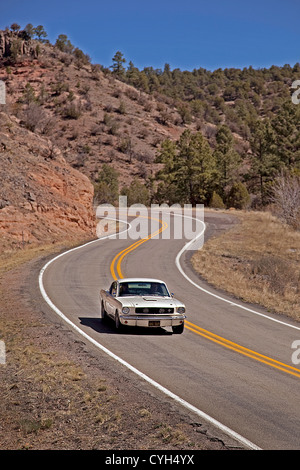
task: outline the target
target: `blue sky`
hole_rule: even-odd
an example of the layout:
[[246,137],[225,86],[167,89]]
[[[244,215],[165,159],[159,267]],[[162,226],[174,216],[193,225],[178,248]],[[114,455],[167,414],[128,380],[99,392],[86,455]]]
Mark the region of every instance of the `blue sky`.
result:
[[131,61],[140,69],[146,67],[163,68],[167,62],[172,69],[191,70],[202,67],[211,70],[230,67],[241,68],[251,66],[259,68],[288,64],[293,65],[300,60],[300,0],[254,0],[250,1],[226,0],[205,1],[201,0],[139,0],[54,0],[48,1],[38,0],[0,0],[0,30],[16,22],[23,27],[29,22],[35,26],[42,24],[47,32],[50,42],[54,43],[59,34],[66,34],[74,46],[78,47],[90,56],[93,63],[99,63],[107,67],[111,65],[114,54],[119,50],[123,53],[127,63]]

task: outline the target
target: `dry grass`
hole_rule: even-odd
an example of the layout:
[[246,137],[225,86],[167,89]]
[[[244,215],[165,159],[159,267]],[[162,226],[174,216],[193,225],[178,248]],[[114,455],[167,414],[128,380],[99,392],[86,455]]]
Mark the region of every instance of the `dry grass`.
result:
[[212,238],[204,245],[203,249],[195,254],[192,259],[193,265],[197,272],[212,285],[228,292],[245,301],[262,305],[271,311],[285,314],[296,320],[300,320],[300,232],[294,231],[267,212],[250,212],[236,211],[235,214],[240,222],[229,231],[216,238]]
[[46,257],[47,256],[58,252],[61,250],[71,248],[87,241],[80,238],[81,239],[66,240],[63,242],[50,243],[46,244],[41,243],[29,244],[25,244],[23,248],[21,244],[17,247],[16,247],[4,242],[3,239],[0,239],[0,276],[10,270],[18,267],[40,256]]

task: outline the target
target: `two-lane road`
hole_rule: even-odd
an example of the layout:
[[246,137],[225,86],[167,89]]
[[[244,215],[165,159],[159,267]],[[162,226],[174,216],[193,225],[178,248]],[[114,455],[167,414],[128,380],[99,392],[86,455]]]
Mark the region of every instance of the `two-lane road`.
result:
[[[91,243],[58,257],[42,271],[41,285],[52,304],[74,324],[101,345],[197,409],[216,420],[262,449],[300,449],[300,369],[292,363],[292,342],[300,338],[300,325],[283,317],[272,315],[257,307],[244,305],[241,309],[237,301],[206,287],[192,270],[189,261],[191,251],[184,252],[176,264],[176,257],[184,245],[184,240],[149,239],[133,247],[134,239],[106,239]],[[164,330],[141,330],[127,329],[116,335],[114,327],[103,323],[99,317],[99,289],[108,287],[117,273],[118,259],[120,272],[127,277],[156,277],[166,281],[171,292],[187,305],[187,321],[183,335],[174,335]],[[208,213],[205,218],[208,233],[229,223],[225,215],[212,215]],[[130,252],[123,251],[131,246]]]

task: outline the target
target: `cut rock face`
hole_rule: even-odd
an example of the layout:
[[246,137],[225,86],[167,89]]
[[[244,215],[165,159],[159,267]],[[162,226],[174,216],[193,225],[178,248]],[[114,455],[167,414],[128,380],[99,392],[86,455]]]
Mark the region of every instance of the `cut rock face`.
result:
[[93,187],[88,178],[69,165],[58,150],[55,159],[50,160],[44,157],[48,145],[47,140],[29,131],[20,128],[17,122],[10,118],[9,122],[5,113],[0,113],[1,130],[0,135],[0,142],[4,144],[5,149],[0,152],[1,177],[0,194],[0,235],[6,237],[12,241],[41,242],[48,242],[68,238],[74,238],[82,236],[95,237],[95,215],[92,207],[93,201]]

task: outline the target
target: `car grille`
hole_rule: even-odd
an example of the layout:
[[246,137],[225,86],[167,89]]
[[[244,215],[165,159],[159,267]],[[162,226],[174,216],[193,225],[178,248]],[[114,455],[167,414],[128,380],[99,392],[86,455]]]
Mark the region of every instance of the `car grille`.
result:
[[150,307],[137,307],[135,310],[136,313],[147,314],[167,314],[174,313],[174,308],[168,308]]

